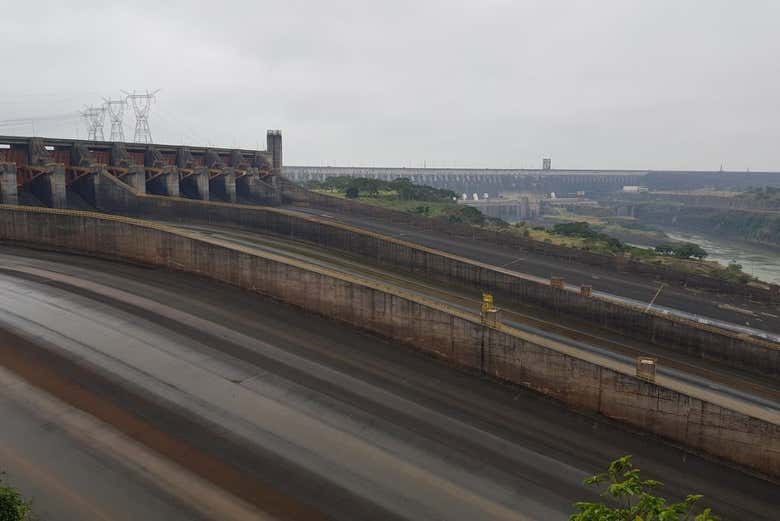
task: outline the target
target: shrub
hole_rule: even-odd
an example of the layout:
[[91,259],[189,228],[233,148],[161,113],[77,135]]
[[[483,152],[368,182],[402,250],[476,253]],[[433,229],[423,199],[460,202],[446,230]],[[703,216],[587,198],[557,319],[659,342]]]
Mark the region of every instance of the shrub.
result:
[[602,495],[610,499],[619,505],[590,502],[579,502],[574,504],[578,511],[570,517],[569,521],[718,521],[718,517],[712,514],[711,509],[705,508],[696,516],[697,504],[702,499],[702,495],[688,495],[683,502],[669,504],[666,499],[651,493],[663,484],[657,480],[641,480],[639,469],[633,467],[630,454],[611,462],[606,472],[591,477],[585,480],[585,484],[592,485],[608,484]]
[[696,258],[700,260],[707,256],[708,254],[705,250],[695,243],[686,242],[684,243],[663,243],[656,246],[655,251],[663,255],[672,256],[679,258]]
[[32,515],[30,502],[25,500],[17,490],[5,485],[0,481],[0,520],[5,521],[26,521],[30,520]]
[[594,242],[587,249],[605,250],[612,253],[627,251],[627,247],[618,239],[592,229],[587,222],[570,222],[566,223],[561,223],[554,225],[552,232],[557,235],[582,238]]

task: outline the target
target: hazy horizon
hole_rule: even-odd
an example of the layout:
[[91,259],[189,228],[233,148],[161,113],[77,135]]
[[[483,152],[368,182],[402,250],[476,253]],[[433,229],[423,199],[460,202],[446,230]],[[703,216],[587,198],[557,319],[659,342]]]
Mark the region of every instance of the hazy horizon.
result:
[[[680,1],[529,2],[525,1],[441,2],[224,2],[216,10],[210,2],[133,3],[113,6],[94,1],[74,0],[66,5],[1,2],[0,35],[4,67],[12,79],[0,86],[0,134],[85,138],[87,130],[77,111],[127,90],[161,89],[149,120],[156,143],[264,148],[266,128],[282,129],[286,163],[290,165],[539,168],[542,157],[552,157],[553,168],[668,169],[780,171],[780,42],[776,30],[780,4],[774,2]],[[125,119],[125,138],[132,140],[133,120],[129,112]],[[108,139],[111,125],[107,119],[103,130]]]

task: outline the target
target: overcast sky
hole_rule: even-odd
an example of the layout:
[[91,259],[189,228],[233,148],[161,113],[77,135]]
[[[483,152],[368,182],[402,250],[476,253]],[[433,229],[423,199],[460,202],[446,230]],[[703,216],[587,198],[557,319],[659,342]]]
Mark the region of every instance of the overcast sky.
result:
[[[441,1],[203,1],[139,0],[116,3],[82,0],[55,2],[0,0],[0,134],[37,135],[86,138],[86,126],[75,116],[79,109],[125,90],[161,89],[150,119],[155,142],[264,149],[266,128],[283,130],[286,164],[336,165],[538,167],[543,156],[552,157],[554,167],[718,169],[780,169],[780,0],[735,0]],[[134,119],[128,114],[125,131],[132,140]]]

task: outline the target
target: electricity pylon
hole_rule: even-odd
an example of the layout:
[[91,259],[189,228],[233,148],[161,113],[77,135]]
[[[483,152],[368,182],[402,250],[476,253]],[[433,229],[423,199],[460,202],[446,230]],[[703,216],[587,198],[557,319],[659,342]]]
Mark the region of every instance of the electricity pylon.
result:
[[121,98],[117,100],[108,99],[104,98],[104,105],[109,115],[111,123],[111,129],[110,140],[113,142],[124,142],[125,140],[123,122],[125,108],[127,103],[126,99]]
[[106,106],[90,106],[85,108],[81,113],[87,124],[88,130],[88,140],[96,141],[98,140],[102,141],[105,139],[103,129],[105,118]]
[[153,92],[147,90],[145,94],[137,94],[134,90],[132,94],[126,91],[122,91],[126,96],[127,102],[132,105],[135,114],[136,122],[133,141],[136,143],[143,143],[150,144],[153,142],[148,120],[149,114],[151,109],[151,105],[155,98],[155,96],[159,91],[159,89]]

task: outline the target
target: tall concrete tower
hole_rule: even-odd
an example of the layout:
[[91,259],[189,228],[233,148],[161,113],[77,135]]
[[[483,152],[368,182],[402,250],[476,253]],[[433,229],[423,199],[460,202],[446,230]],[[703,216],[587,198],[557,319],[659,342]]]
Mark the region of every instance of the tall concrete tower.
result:
[[267,149],[272,155],[272,173],[275,175],[281,176],[282,170],[282,135],[280,130],[267,130]]

